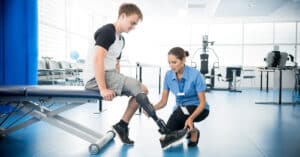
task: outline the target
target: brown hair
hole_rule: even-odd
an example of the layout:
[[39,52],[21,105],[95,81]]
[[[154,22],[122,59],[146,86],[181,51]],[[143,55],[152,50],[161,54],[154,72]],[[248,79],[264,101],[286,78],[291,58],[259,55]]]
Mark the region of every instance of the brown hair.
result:
[[137,14],[140,19],[143,20],[143,15],[141,11],[138,7],[138,6],[132,3],[124,3],[120,6],[119,10],[118,15],[119,18],[121,14],[124,13],[127,15],[125,16],[129,16],[133,14]]
[[168,55],[172,55],[176,56],[177,59],[182,60],[186,57],[190,56],[189,55],[189,52],[184,50],[183,48],[179,47],[175,47],[171,49],[168,53]]

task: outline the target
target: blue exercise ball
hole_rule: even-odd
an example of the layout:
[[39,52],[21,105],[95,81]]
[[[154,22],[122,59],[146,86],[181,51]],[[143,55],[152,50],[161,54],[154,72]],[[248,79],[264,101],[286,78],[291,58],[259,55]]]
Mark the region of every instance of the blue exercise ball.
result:
[[76,51],[72,51],[70,55],[70,56],[73,60],[77,60],[79,57],[79,53]]

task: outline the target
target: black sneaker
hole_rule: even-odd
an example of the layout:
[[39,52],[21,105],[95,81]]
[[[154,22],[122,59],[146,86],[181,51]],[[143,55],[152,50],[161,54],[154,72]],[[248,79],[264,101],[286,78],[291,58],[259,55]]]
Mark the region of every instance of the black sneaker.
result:
[[114,131],[118,136],[120,139],[124,144],[128,144],[130,145],[134,144],[134,141],[130,140],[128,136],[129,136],[129,129],[126,127],[124,127],[120,126],[118,123],[112,126],[112,127]]
[[161,147],[165,150],[169,148],[173,145],[176,145],[180,143],[181,139],[183,139],[186,135],[188,133],[188,129],[181,129],[183,130],[174,131],[170,133],[165,135],[164,139],[160,139]]

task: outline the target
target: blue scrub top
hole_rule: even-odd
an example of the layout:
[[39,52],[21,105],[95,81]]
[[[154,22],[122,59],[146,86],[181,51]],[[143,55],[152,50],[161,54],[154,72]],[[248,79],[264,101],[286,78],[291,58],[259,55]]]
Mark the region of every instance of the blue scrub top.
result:
[[[164,80],[164,90],[167,90],[172,92],[176,97],[176,106],[188,106],[192,105],[196,106],[199,105],[198,93],[203,92],[206,90],[206,84],[203,75],[197,70],[189,66],[185,65],[182,78],[180,81],[177,79],[176,74],[175,72],[171,70],[167,71]],[[209,105],[207,104],[206,103],[205,108],[209,109]]]

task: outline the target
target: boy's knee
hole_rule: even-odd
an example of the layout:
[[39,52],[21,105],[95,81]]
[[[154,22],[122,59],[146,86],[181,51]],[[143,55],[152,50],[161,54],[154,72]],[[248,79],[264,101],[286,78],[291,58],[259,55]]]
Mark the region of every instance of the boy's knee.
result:
[[130,93],[130,95],[135,96],[139,93],[145,92],[144,91],[144,90],[141,83],[138,81],[134,79],[127,79],[125,83],[125,89],[124,87],[125,91],[126,91]]
[[141,84],[141,86],[143,93],[148,94],[149,92],[148,88],[143,84]]

